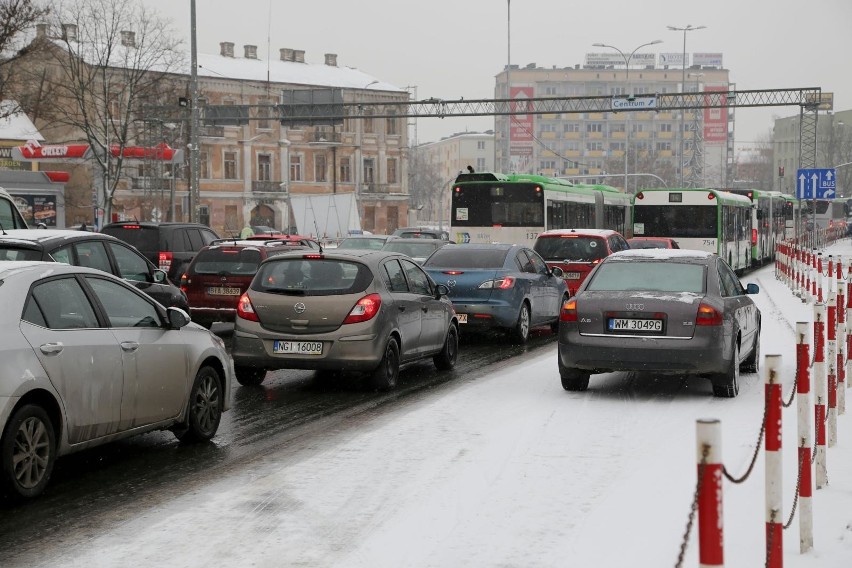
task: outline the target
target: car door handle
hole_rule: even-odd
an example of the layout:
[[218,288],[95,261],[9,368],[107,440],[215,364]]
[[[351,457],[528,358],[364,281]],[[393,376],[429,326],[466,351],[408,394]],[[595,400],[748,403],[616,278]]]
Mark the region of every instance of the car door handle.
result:
[[55,343],[48,343],[40,345],[40,349],[44,354],[51,355],[59,354],[64,348],[64,345],[60,342]]
[[429,312],[428,311],[428,307],[427,306],[423,306],[422,308],[421,306],[421,310],[425,313]]
[[404,312],[406,309],[406,307],[404,306],[399,306],[398,308],[400,312]]
[[122,349],[127,352],[132,352],[136,351],[139,347],[139,342],[125,341],[120,344]]

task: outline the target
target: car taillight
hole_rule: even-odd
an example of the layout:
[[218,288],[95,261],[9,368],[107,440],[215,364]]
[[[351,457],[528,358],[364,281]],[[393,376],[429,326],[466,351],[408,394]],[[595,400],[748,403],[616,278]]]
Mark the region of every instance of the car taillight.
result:
[[185,275],[185,273],[181,275],[180,282],[180,289],[185,293],[187,292],[188,288],[188,284],[192,283],[191,282],[188,278],[186,273]]
[[160,251],[158,257],[158,265],[160,269],[168,273],[170,268],[172,264],[173,256],[172,252],[164,251]]
[[576,299],[568,299],[563,302],[562,307],[560,311],[560,321],[567,322],[577,322]]
[[380,295],[373,293],[362,298],[357,302],[343,322],[343,324],[347,324],[358,323],[370,320],[378,313],[382,303]]
[[757,238],[758,234],[757,229],[752,229],[751,239],[751,243],[753,246],[757,244]]
[[511,277],[505,277],[505,278],[486,281],[482,283],[477,287],[480,289],[502,289],[500,290],[511,289],[514,285],[515,279]]
[[259,318],[253,307],[247,293],[245,293],[240,296],[237,306],[237,316],[243,319],[256,322],[259,322]]
[[715,326],[722,325],[723,321],[722,313],[712,306],[705,303],[701,303],[698,308],[696,319],[696,326]]

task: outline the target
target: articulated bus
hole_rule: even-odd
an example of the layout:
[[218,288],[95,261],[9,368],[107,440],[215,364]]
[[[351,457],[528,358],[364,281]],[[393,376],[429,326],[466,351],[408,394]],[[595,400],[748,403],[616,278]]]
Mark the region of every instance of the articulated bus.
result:
[[786,200],[784,195],[777,191],[767,191],[752,189],[725,189],[725,191],[748,197],[753,205],[751,215],[751,261],[753,266],[759,266],[774,259],[776,243],[784,239],[786,222],[785,221],[785,212]]
[[725,258],[733,270],[741,272],[751,266],[750,227],[752,203],[747,197],[712,189],[668,189],[645,189],[635,195],[633,211],[633,232],[635,236],[653,236],[674,238],[681,248],[708,251]]
[[494,242],[532,245],[539,233],[552,229],[591,228],[616,230],[626,237],[630,231],[631,197],[612,187],[603,185],[573,184],[565,180],[537,175],[478,172],[459,174],[451,188],[450,238],[459,243],[490,243]]

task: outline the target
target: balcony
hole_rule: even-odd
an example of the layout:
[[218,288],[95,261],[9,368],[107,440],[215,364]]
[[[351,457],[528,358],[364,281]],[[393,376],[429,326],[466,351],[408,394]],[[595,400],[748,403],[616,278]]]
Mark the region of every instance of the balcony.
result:
[[225,137],[224,127],[220,126],[205,126],[200,129],[200,136],[205,137],[216,137],[221,138]]
[[144,177],[131,177],[131,188],[136,189],[151,190],[149,189],[160,190],[166,190],[171,188],[171,179],[167,178],[153,177],[148,176]]
[[252,180],[252,192],[264,192],[285,193],[284,187],[282,189],[282,182],[278,181],[260,181]]
[[338,132],[322,131],[311,131],[305,133],[304,141],[308,143],[317,143],[319,144],[324,143],[337,144],[342,143],[342,134]]
[[360,190],[362,194],[373,194],[377,193],[380,194],[384,194],[391,193],[389,184],[384,184],[363,182],[361,186],[361,190]]

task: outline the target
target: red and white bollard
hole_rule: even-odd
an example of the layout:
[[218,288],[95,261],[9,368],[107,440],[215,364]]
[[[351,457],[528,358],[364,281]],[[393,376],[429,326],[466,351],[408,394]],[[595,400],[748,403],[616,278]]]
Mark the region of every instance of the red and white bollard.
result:
[[696,431],[697,453],[697,467],[700,485],[698,500],[698,524],[699,564],[701,568],[718,567],[724,566],[724,556],[722,482],[723,470],[721,440],[721,422],[717,419],[699,419],[697,423]]
[[781,361],[781,355],[768,355],[765,359],[765,389],[766,419],[765,453],[766,509],[766,548],[768,556],[766,564],[767,568],[781,568],[783,564],[783,501],[782,486],[783,476],[782,451],[782,392],[779,372]]
[[837,340],[836,345],[837,353],[836,376],[836,407],[838,415],[845,413],[846,358],[848,354],[846,347],[847,342],[846,321],[846,310],[847,300],[846,295],[847,285],[842,268],[842,262],[838,258],[836,276],[837,298]]
[[816,261],[816,278],[815,283],[816,291],[814,295],[817,303],[823,303],[823,275],[822,254],[821,252],[817,254]]
[[825,342],[824,333],[826,314],[826,308],[824,304],[819,303],[814,306],[815,314],[813,326],[814,344],[815,349],[813,366],[814,380],[814,392],[815,402],[814,415],[816,439],[815,449],[816,455],[815,468],[816,488],[819,489],[827,485],[826,453],[826,430],[825,426],[826,406]]
[[828,372],[827,373],[828,420],[827,424],[828,446],[832,447],[836,445],[837,403],[836,393],[837,389],[837,312],[836,293],[832,285],[834,281],[833,272],[833,263],[830,256],[828,265],[830,278],[826,281],[827,288],[826,293],[828,299],[826,329],[827,349],[826,359]]
[[813,548],[813,529],[812,482],[811,454],[812,442],[810,415],[811,410],[810,393],[810,361],[809,346],[807,342],[808,322],[796,322],[796,332],[798,340],[796,352],[797,417],[797,432],[799,441],[798,456],[800,482],[798,491],[799,501],[800,552],[803,553]]

